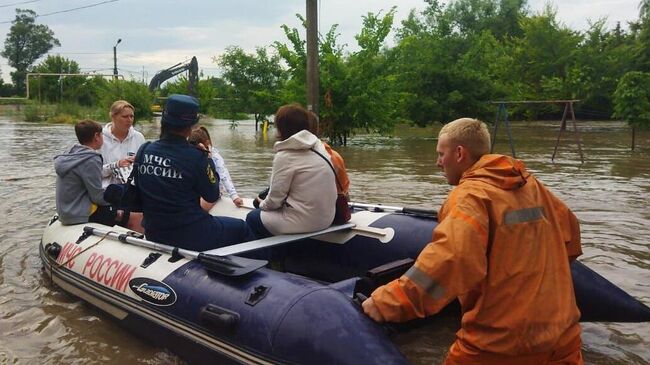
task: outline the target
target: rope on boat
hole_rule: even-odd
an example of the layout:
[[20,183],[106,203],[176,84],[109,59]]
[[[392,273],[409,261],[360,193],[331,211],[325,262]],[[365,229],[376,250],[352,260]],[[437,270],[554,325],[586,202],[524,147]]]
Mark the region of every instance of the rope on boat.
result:
[[[72,255],[69,259],[61,263],[55,262],[57,269],[58,269],[65,265],[69,262],[88,250],[94,247],[104,240],[106,238],[112,233],[118,233],[114,231],[108,231],[96,242],[82,250],[76,254]],[[55,265],[50,265],[50,281],[52,285],[53,283],[53,266]]]

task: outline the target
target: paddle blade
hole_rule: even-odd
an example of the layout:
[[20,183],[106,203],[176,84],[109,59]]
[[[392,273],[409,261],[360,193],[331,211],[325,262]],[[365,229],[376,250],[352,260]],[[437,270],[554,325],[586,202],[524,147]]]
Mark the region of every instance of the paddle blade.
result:
[[238,276],[242,276],[255,271],[267,265],[268,261],[264,260],[251,259],[237,256],[219,256],[199,253],[197,259],[207,270],[226,276],[230,276],[234,277]]

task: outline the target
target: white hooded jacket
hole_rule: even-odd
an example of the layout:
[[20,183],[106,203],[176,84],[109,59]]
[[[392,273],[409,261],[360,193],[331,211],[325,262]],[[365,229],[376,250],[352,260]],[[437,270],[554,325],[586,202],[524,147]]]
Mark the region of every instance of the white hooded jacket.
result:
[[269,192],[266,198],[260,203],[262,224],[273,235],[309,232],[320,230],[331,225],[335,214],[335,207],[337,196],[337,191],[334,173],[328,163],[314,152],[312,148],[330,160],[329,156],[322,143],[317,137],[308,131],[303,130],[284,140],[275,143],[274,148],[276,152],[274,158]]
[[111,133],[112,122],[108,122],[102,130],[104,142],[100,150],[104,163],[102,169],[102,187],[104,188],[110,184],[115,183],[122,183],[126,181],[131,171],[131,166],[122,168],[117,168],[117,161],[126,158],[129,153],[136,153],[141,145],[146,141],[143,135],[132,127],[130,127],[126,138],[122,142]]

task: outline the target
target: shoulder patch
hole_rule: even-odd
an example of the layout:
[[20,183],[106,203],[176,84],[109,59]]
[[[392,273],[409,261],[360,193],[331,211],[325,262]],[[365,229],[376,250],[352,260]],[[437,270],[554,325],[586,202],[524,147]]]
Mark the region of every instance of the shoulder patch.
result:
[[206,174],[210,183],[214,185],[217,181],[215,174],[213,170],[210,165],[211,164],[207,164],[206,170]]

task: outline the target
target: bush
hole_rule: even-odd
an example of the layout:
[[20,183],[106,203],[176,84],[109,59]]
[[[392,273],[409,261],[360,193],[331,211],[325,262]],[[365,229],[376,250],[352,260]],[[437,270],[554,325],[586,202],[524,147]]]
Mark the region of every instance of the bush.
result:
[[63,124],[73,124],[80,118],[76,118],[71,115],[67,114],[63,113],[65,114],[58,114],[48,119],[48,121],[52,123]]
[[68,103],[58,103],[60,104],[55,104],[55,108],[54,113],[57,115],[80,116],[83,115],[82,107],[78,104]]
[[104,109],[107,117],[111,104],[117,100],[126,100],[135,107],[135,120],[150,120],[152,116],[151,108],[153,96],[149,91],[146,85],[135,81],[125,81],[119,80],[115,82],[108,83],[107,87],[100,93],[101,97],[101,105]]
[[41,107],[34,105],[27,105],[24,109],[24,115],[25,121],[30,122],[38,122],[44,120],[42,112],[43,111]]

